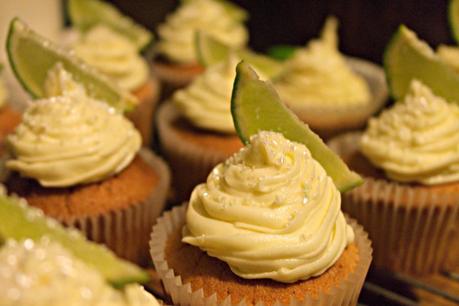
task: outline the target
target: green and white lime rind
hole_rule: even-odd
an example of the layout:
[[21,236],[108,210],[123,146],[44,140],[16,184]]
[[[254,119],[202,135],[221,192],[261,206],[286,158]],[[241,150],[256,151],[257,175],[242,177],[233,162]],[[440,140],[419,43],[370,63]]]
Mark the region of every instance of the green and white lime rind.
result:
[[459,0],[451,0],[448,7],[448,14],[449,24],[453,37],[458,45],[459,43]]
[[267,52],[268,56],[280,61],[284,61],[294,56],[295,51],[299,49],[301,47],[297,47],[289,45],[276,45],[271,47],[270,47]]
[[106,26],[126,37],[128,39],[135,45],[138,50],[144,49],[153,39],[152,33],[142,26],[133,21],[132,19],[124,15],[115,7],[105,1],[97,0],[69,0],[67,8],[70,19],[73,25],[74,25],[83,32],[87,31],[96,25],[101,24]]
[[262,55],[246,49],[234,50],[201,31],[197,31],[195,35],[195,46],[199,63],[204,66],[207,67],[214,65],[224,60],[233,52],[237,56],[243,60],[246,61],[254,67],[265,76],[270,79],[275,79],[282,73],[283,69],[282,63],[267,56]]
[[231,108],[234,124],[237,132],[242,141],[247,144],[251,136],[263,130],[282,133],[287,139],[304,144],[310,151],[314,159],[320,163],[334,182],[337,188],[342,192],[349,190],[363,183],[362,178],[356,173],[350,170],[337,154],[327,147],[326,144],[283,104],[273,86],[267,82],[261,81],[251,67],[246,62],[240,62],[236,69],[236,74],[231,101]]
[[88,94],[92,97],[99,100],[105,101],[119,111],[128,111],[133,109],[138,103],[137,99],[131,94],[117,86],[111,81],[86,64],[69,51],[60,47],[36,33],[23,22],[20,19],[16,18],[11,21],[7,41],[7,51],[10,64],[17,78],[25,89],[35,98],[41,98],[45,96],[44,89],[44,84],[48,74],[48,71],[58,63],[62,63],[63,67],[70,73],[76,81],[84,86]]
[[144,283],[148,281],[149,277],[147,273],[135,265],[116,257],[111,251],[104,247],[95,243],[90,242],[75,230],[66,229],[55,220],[45,217],[41,211],[32,207],[28,207],[25,201],[17,198],[9,197],[0,194],[0,240],[4,240],[8,239],[19,240],[30,239],[38,241],[43,237],[47,237],[53,241],[58,242],[75,256],[99,272],[110,283],[116,287],[121,287],[130,283]]
[[384,53],[384,67],[391,95],[394,99],[398,100],[403,98],[409,89],[410,83],[413,79],[417,79],[432,89],[435,94],[444,98],[449,101],[459,103],[459,74],[451,67],[442,61],[429,46],[428,44],[418,38],[414,32],[410,30],[402,24],[393,36]]

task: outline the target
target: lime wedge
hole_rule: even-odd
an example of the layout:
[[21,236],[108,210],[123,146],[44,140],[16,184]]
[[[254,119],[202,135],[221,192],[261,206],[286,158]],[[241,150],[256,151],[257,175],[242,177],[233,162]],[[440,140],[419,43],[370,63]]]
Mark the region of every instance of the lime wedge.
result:
[[267,52],[268,55],[273,58],[277,60],[284,61],[292,57],[297,49],[299,48],[294,46],[288,45],[276,45],[271,47],[270,47]]
[[448,13],[449,25],[456,43],[458,43],[459,45],[459,0],[451,0],[448,7]]
[[267,56],[262,55],[246,49],[234,50],[201,31],[197,31],[195,35],[195,45],[196,47],[198,60],[200,64],[206,67],[216,64],[224,60],[233,52],[240,58],[246,61],[256,68],[261,73],[269,79],[275,79],[280,75],[283,69],[283,64]]
[[27,239],[38,240],[45,236],[54,241],[58,242],[75,256],[98,271],[109,282],[116,287],[120,287],[126,284],[136,282],[144,283],[148,281],[149,277],[147,273],[133,264],[118,258],[108,249],[100,245],[88,241],[79,233],[75,230],[67,230],[56,221],[52,219],[45,217],[40,210],[30,207],[22,200],[16,198],[0,195],[0,238],[7,239],[22,240]]
[[[232,1],[222,0],[214,0],[217,2],[221,5],[229,16],[235,21],[239,22],[243,22],[247,20],[248,18],[248,14],[245,10],[231,2]],[[182,1],[183,4],[194,0],[182,0],[181,3]]]
[[435,94],[443,97],[449,101],[455,101],[459,103],[459,74],[451,67],[442,61],[426,43],[418,38],[415,33],[402,24],[393,36],[384,53],[384,66],[388,83],[392,97],[395,99],[402,99],[407,92],[412,79],[417,79],[432,89]]
[[33,97],[38,98],[44,97],[44,84],[49,70],[60,62],[76,81],[84,86],[88,94],[93,98],[104,101],[120,111],[127,111],[132,109],[138,102],[136,98],[127,92],[118,87],[105,77],[100,74],[93,68],[89,66],[72,54],[37,34],[18,18],[11,20],[7,42],[7,50],[9,61],[16,76],[23,86]]
[[338,189],[342,192],[349,190],[363,183],[363,181],[358,174],[350,170],[344,162],[332,151],[327,147],[325,143],[288,109],[281,101],[277,93],[271,84],[260,80],[256,74],[250,66],[244,62],[240,62],[236,69],[236,74],[231,101],[231,108],[234,124],[237,132],[242,141],[247,144],[251,136],[263,130],[273,131],[281,133],[288,139],[304,144],[310,151],[313,157],[321,164],[328,174],[333,180]]
[[142,26],[136,23],[130,18],[124,15],[115,7],[105,1],[95,0],[69,0],[67,8],[72,23],[82,31],[84,32],[90,29],[97,24],[102,24],[121,34],[134,43],[138,50],[145,48],[153,39],[152,33]]

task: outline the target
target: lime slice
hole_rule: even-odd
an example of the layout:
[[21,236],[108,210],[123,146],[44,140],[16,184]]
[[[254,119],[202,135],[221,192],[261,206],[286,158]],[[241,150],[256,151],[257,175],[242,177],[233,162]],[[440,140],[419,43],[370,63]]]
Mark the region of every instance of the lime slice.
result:
[[152,41],[153,37],[152,33],[142,26],[136,23],[130,18],[124,15],[115,7],[106,2],[98,0],[69,0],[67,8],[71,22],[83,32],[88,30],[98,24],[103,24],[124,36],[128,39],[140,50],[144,48]]
[[292,57],[297,49],[299,48],[294,46],[288,45],[275,45],[277,46],[273,46],[268,49],[267,54],[271,57],[277,60],[284,61]]
[[448,7],[448,13],[449,25],[456,43],[458,43],[459,45],[459,0],[451,0]]
[[116,287],[120,287],[126,284],[136,282],[144,283],[148,281],[149,277],[147,273],[133,264],[118,258],[108,249],[100,245],[88,241],[79,233],[75,230],[67,230],[56,221],[52,219],[45,217],[41,211],[32,207],[28,207],[25,201],[10,197],[0,195],[0,238],[7,239],[22,240],[27,239],[38,240],[45,236],[59,243],[79,259],[95,269],[106,278],[106,280]]
[[256,68],[261,73],[269,79],[276,79],[282,72],[283,68],[283,64],[269,57],[261,55],[246,49],[234,50],[201,31],[197,31],[195,35],[195,45],[196,47],[198,60],[201,65],[208,67],[216,64],[226,59],[232,51],[240,58],[246,61]]
[[112,82],[69,52],[59,47],[36,33],[20,20],[16,18],[11,21],[7,42],[7,50],[9,61],[16,76],[23,86],[33,97],[38,98],[44,97],[44,84],[49,70],[60,62],[76,81],[84,86],[88,94],[93,98],[104,101],[120,111],[127,111],[132,109],[138,102],[136,98],[127,92],[116,86]]
[[391,94],[393,98],[397,100],[403,98],[407,92],[412,79],[417,79],[432,89],[435,94],[443,97],[449,101],[455,101],[459,103],[459,74],[451,67],[442,61],[426,43],[418,38],[417,35],[402,24],[392,38],[384,53],[384,66]]
[[[217,2],[221,5],[229,16],[235,21],[239,22],[243,22],[247,20],[248,18],[248,14],[245,10],[231,2],[226,0],[214,0]],[[181,2],[184,4],[192,1],[194,0],[182,0]]]
[[236,69],[236,76],[231,101],[231,109],[235,127],[238,134],[242,141],[247,144],[251,136],[263,130],[273,131],[282,133],[287,139],[304,144],[310,151],[313,157],[321,164],[328,174],[333,180],[337,188],[342,192],[349,190],[363,183],[363,181],[358,174],[350,170],[344,162],[332,151],[327,147],[325,143],[288,109],[281,101],[273,86],[267,82],[261,81],[248,64],[241,62]]

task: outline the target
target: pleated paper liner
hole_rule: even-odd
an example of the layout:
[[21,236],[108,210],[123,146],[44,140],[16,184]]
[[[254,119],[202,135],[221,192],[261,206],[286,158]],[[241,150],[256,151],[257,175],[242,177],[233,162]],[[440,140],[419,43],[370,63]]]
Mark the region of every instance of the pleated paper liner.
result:
[[[418,187],[389,181],[385,179],[365,177],[365,183],[361,186],[342,195],[342,209],[361,224],[369,234],[374,250],[374,264],[382,268],[387,268],[393,271],[415,274],[437,273],[447,267],[449,254],[456,252],[459,247],[459,242],[456,231],[459,226],[459,183],[455,192],[440,192],[435,188]],[[351,156],[357,152],[360,138],[360,133],[350,133],[332,139],[329,143],[330,147],[344,158]]]
[[363,105],[351,106],[335,106],[325,107],[318,102],[316,106],[310,105],[304,106],[293,104],[289,104],[289,106],[301,120],[305,122],[317,133],[324,139],[328,139],[333,136],[347,131],[360,128],[364,126],[369,117],[383,107],[388,97],[387,88],[383,69],[377,65],[362,59],[347,57],[346,59],[352,70],[365,79],[369,87],[371,96],[370,101]]
[[143,145],[148,147],[152,142],[154,115],[157,105],[159,101],[160,91],[160,86],[159,81],[156,76],[150,76],[150,77],[146,84],[142,86],[138,89],[132,93],[139,99],[139,103],[136,107],[132,112],[127,114],[127,116],[134,124],[136,128],[140,132],[143,141]]
[[133,203],[128,206],[99,213],[88,215],[73,216],[61,215],[57,212],[50,214],[54,218],[66,226],[77,228],[89,239],[96,242],[104,244],[115,252],[119,256],[126,259],[141,265],[147,264],[150,260],[148,252],[148,243],[151,229],[157,218],[163,211],[170,182],[170,174],[167,166],[160,158],[155,156],[152,152],[146,149],[142,149],[139,153],[144,162],[150,166],[158,177],[158,181],[149,195],[142,201],[137,203]]
[[[165,253],[167,242],[171,235],[181,230],[185,222],[186,204],[165,213],[158,221],[153,230],[150,243],[150,250],[156,270],[162,281],[166,291],[171,297],[175,305],[233,305],[232,301],[232,297],[230,293],[222,300],[218,298],[216,293],[206,296],[202,288],[192,292],[190,283],[184,284],[181,277],[169,265]],[[355,243],[358,250],[358,260],[354,269],[335,286],[331,287],[327,292],[319,292],[315,297],[303,296],[301,300],[291,297],[288,305],[356,305],[358,297],[360,292],[371,261],[371,243],[368,239],[367,235],[359,225],[354,220],[348,220],[354,230],[356,238]],[[254,305],[261,306],[266,305],[261,301],[252,303],[246,302],[244,297],[237,305]],[[271,305],[282,305],[278,300]],[[205,282],[202,286],[206,286]]]
[[231,154],[199,146],[188,142],[175,131],[173,127],[173,122],[177,120],[180,116],[175,106],[172,103],[168,102],[160,106],[158,113],[158,124],[159,138],[162,151],[170,166],[173,174],[172,184],[175,192],[175,201],[179,203],[188,200],[190,194],[194,187],[200,183],[205,182],[208,175],[215,165],[227,159]]

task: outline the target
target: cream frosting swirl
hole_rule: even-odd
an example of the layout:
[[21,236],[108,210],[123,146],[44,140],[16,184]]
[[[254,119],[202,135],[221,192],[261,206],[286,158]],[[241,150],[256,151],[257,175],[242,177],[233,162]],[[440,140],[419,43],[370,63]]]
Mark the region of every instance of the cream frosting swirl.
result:
[[246,279],[267,278],[289,283],[320,275],[336,262],[345,248],[354,238],[353,230],[346,222],[340,207],[341,201],[340,194],[333,182],[319,163],[312,158],[310,152],[304,145],[287,140],[281,134],[263,131],[251,137],[250,144],[223,163],[217,165],[209,175],[205,184],[198,185],[192,193],[187,212],[183,241],[201,248],[209,254],[226,262],[234,273]]
[[130,306],[159,306],[158,302],[139,285],[129,285],[122,291],[115,290],[107,284],[100,274],[75,257],[60,245],[44,238],[37,242],[26,240],[22,242],[16,242],[10,239],[0,250],[0,280],[1,306],[58,306],[64,305],[71,306]]
[[46,88],[49,94],[61,94],[50,98],[35,101],[29,105],[22,117],[22,122],[8,138],[9,147],[13,156],[6,164],[9,169],[17,171],[23,175],[38,180],[41,185],[49,187],[63,187],[92,182],[99,181],[122,171],[134,158],[141,145],[141,139],[139,134],[128,120],[105,103],[94,100],[86,95],[83,87],[73,81],[70,74],[59,65],[49,72]]
[[459,180],[459,106],[453,103],[449,103],[442,98],[434,95],[430,89],[418,81],[412,80],[409,91],[403,100],[390,109],[385,111],[377,118],[370,119],[369,125],[362,138],[360,146],[363,154],[376,166],[382,168],[391,179],[402,182],[416,182],[428,185],[440,184]]
[[93,28],[76,41],[73,47],[76,54],[90,65],[94,67],[115,82],[124,89],[134,91],[143,85],[147,81],[149,74],[148,64],[138,53],[136,47],[126,38],[107,27],[102,25],[98,25]]
[[235,133],[230,107],[231,94],[235,76],[235,70],[238,60],[236,56],[230,56],[226,61],[209,68],[202,74],[195,79],[187,88],[177,91],[173,96],[172,101],[179,109],[184,116],[194,125],[201,128],[226,133]]
[[286,62],[285,72],[276,84],[279,94],[284,101],[291,105],[302,106],[333,107],[363,105],[369,102],[370,98],[370,92],[367,84],[365,80],[351,70],[344,57],[340,54],[338,49],[337,26],[337,20],[333,18],[328,18],[325,25],[320,39],[312,40],[306,48],[297,50],[292,58]]
[[194,42],[195,32],[199,30],[205,31],[209,36],[219,41],[232,48],[237,49],[244,47],[247,43],[248,37],[248,33],[243,24],[241,19],[236,17],[228,12],[225,5],[216,0],[191,0],[187,1],[183,1],[181,6],[172,14],[167,17],[165,23],[159,26],[158,30],[160,41],[157,46],[158,51],[166,56],[173,61],[180,63],[196,63],[197,59]]

